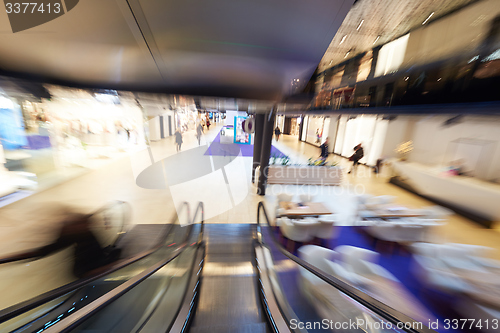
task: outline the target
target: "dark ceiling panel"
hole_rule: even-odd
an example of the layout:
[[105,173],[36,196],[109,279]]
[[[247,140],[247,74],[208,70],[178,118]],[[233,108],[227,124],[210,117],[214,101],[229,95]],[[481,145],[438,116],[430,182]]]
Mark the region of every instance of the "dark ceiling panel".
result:
[[63,82],[107,88],[190,93],[189,94],[279,99],[290,92],[291,79],[299,78],[306,82],[314,71],[354,0],[265,0],[245,1],[223,0],[204,1],[196,0],[172,1],[144,0],[65,0],[67,12],[60,17],[39,26],[13,34],[6,13],[0,10],[0,68],[5,73],[21,73],[35,75],[53,82]]

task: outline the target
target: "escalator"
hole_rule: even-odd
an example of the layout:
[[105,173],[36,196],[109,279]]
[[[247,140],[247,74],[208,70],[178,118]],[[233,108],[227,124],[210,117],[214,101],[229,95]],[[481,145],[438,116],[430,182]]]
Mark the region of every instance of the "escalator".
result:
[[[259,203],[257,224],[203,224],[203,206],[201,202],[187,227],[183,227],[178,223],[173,225],[162,246],[140,259],[88,281],[84,281],[71,290],[67,288],[23,307],[0,312],[0,331],[5,332],[186,332],[365,332],[392,332],[429,333],[433,331],[349,285],[322,272],[286,251],[275,239],[263,204]],[[358,325],[344,325],[356,321]]]

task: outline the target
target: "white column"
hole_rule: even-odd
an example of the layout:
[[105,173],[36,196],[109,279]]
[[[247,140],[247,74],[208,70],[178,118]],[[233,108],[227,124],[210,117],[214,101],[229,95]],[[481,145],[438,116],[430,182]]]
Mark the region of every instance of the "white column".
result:
[[0,142],[0,173],[4,172],[8,171],[7,170],[4,165],[6,163],[6,159],[5,159],[3,147]]

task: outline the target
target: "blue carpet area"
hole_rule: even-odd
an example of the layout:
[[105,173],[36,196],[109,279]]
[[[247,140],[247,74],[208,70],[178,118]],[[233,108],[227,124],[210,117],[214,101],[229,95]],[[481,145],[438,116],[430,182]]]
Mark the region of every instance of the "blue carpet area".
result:
[[[450,329],[446,330],[442,327],[445,319],[449,319],[460,318],[450,308],[455,300],[452,297],[433,290],[426,290],[415,277],[411,271],[412,259],[412,255],[406,250],[400,247],[394,247],[390,252],[389,248],[382,246],[375,247],[375,243],[373,239],[359,229],[352,227],[340,227],[339,237],[335,240],[331,240],[322,246],[333,249],[340,245],[350,245],[375,251],[380,253],[379,264],[393,274],[421,303],[425,307],[437,318],[440,324],[439,332],[461,332],[459,331]],[[316,315],[304,310],[304,305],[307,301],[302,297],[298,291],[294,292],[288,292],[291,290],[296,290],[299,277],[298,269],[293,271],[279,274],[283,288],[287,293],[292,308],[296,311],[299,318],[309,318],[313,319]],[[284,257],[275,246],[269,246],[272,241],[269,234],[266,243],[271,249],[272,254],[278,258]],[[297,249],[304,244],[297,243],[293,254],[297,255]],[[280,235],[279,229],[273,231],[278,240]]]
[[[248,144],[222,143],[221,142],[221,134],[220,131],[207,150],[204,155],[219,156],[238,156],[241,152],[241,156],[248,157],[253,156],[254,145]],[[275,156],[279,157],[286,156],[281,151],[276,148],[277,147],[271,146],[271,156]]]
[[27,135],[28,146],[30,150],[37,150],[41,149],[50,148],[51,146],[50,139],[48,136],[34,135],[29,135],[28,137]]

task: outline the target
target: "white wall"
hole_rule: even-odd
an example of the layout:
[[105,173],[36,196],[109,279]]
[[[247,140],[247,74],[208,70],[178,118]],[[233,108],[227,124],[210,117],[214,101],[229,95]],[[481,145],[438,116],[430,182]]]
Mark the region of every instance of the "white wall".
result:
[[408,140],[407,137],[408,128],[411,121],[410,117],[406,116],[399,116],[394,120],[388,121],[386,134],[383,146],[380,153],[381,157],[386,158],[390,158],[398,156],[398,155],[395,151],[398,145]]
[[[500,117],[492,116],[466,116],[457,123],[450,126],[443,126],[444,122],[454,115],[431,115],[429,116],[398,116],[395,120],[388,122],[387,131],[382,150],[380,155],[388,158],[397,156],[395,150],[398,145],[409,140],[413,140],[413,150],[408,156],[408,160],[430,166],[446,167],[454,157],[452,153],[454,149],[455,141],[461,139],[483,140],[487,142],[494,142],[483,149],[481,155],[481,172],[486,180],[500,180]],[[475,156],[470,156],[470,160],[475,160]]]
[[389,123],[389,120],[377,119],[370,149],[367,159],[367,165],[376,165],[377,160],[383,157],[382,153]]
[[409,160],[429,165],[447,165],[451,157],[450,154],[450,143],[458,139],[474,139],[490,141],[494,141],[492,152],[483,157],[483,163],[489,165],[485,170],[485,177],[488,181],[500,178],[500,117],[476,117],[470,116],[462,118],[461,122],[454,125],[443,127],[442,124],[451,116],[436,116],[431,118],[423,118],[418,121],[415,126],[414,139],[414,151],[409,155]]
[[341,155],[342,153],[343,146],[346,128],[346,126],[347,120],[349,116],[347,115],[342,115],[338,121],[339,125],[338,126],[337,138],[335,143],[334,152],[335,153]]
[[335,152],[334,151],[334,149],[335,139],[337,135],[338,117],[336,116],[332,116],[331,118],[330,116],[329,128],[328,132],[329,144],[329,153]]
[[157,116],[148,121],[149,129],[149,140],[153,141],[157,141],[161,140],[160,123],[160,118],[161,117]]
[[234,126],[234,118],[237,117],[245,117],[247,116],[247,112],[241,111],[235,111],[227,110],[226,113],[225,125],[228,126]]

